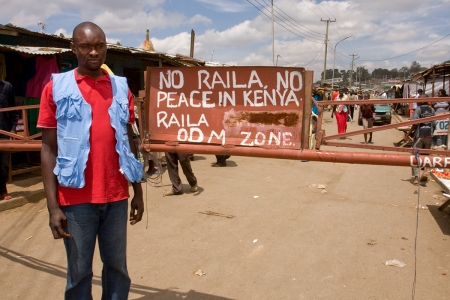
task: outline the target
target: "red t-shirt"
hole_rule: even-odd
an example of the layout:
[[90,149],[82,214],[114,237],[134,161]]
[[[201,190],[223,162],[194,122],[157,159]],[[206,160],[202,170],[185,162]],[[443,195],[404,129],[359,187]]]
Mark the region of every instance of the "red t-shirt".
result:
[[[111,125],[108,110],[112,103],[112,89],[109,75],[104,70],[104,76],[101,76],[96,79],[88,76],[79,76],[75,69],[75,76],[78,86],[83,97],[92,109],[92,122],[89,141],[91,146],[85,171],[85,186],[82,188],[70,188],[58,186],[58,195],[59,203],[63,206],[86,203],[102,204],[122,200],[129,198],[128,183],[124,175],[119,172],[119,156],[115,149],[116,142],[115,131]],[[53,100],[52,85],[51,80],[44,88],[41,98],[40,109],[37,127],[42,128],[57,128],[57,121],[55,116],[56,110],[56,106]],[[130,118],[129,123],[134,123],[134,103],[130,90],[128,94]]]

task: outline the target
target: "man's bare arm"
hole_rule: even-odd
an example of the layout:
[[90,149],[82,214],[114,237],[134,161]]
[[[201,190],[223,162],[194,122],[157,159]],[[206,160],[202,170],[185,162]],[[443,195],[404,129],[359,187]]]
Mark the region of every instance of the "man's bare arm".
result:
[[47,200],[47,206],[49,213],[49,225],[55,239],[64,238],[68,238],[71,236],[63,230],[67,227],[67,218],[60,208],[57,197],[57,189],[58,185],[56,175],[54,175],[53,170],[56,164],[57,150],[58,152],[57,141],[57,136],[56,129],[42,129],[42,142],[41,157],[42,177]]
[[[132,182],[133,192],[134,190],[134,196],[131,202],[130,217],[130,224],[133,225],[140,221],[141,221],[144,211],[143,195],[142,188],[140,181],[138,182]],[[134,142],[133,137],[133,130],[131,125],[127,123],[127,130],[130,147],[131,151],[136,156],[137,152],[137,148]]]

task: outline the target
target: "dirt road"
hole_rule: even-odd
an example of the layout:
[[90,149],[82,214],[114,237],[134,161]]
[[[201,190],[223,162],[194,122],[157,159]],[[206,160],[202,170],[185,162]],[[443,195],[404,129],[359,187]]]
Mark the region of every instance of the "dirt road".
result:
[[[192,166],[201,187],[195,195],[188,192],[181,196],[163,197],[163,192],[171,188],[166,172],[163,178],[164,187],[145,187],[144,192],[147,196],[147,211],[142,222],[129,228],[128,263],[132,284],[130,299],[205,299],[210,300],[233,299],[411,299],[415,280],[415,299],[449,299],[450,281],[450,223],[448,211],[440,212],[436,209],[444,200],[439,185],[432,181],[419,189],[410,183],[410,168],[399,167],[341,164],[241,157],[232,157],[227,168],[210,168],[214,156],[196,155]],[[49,229],[45,201],[38,202],[0,213],[0,299],[62,299],[65,282],[66,260],[62,240],[53,240]],[[101,291],[100,279],[101,265],[96,252],[93,291],[94,299],[100,299]],[[399,133],[392,129],[388,134],[375,133],[374,140],[377,145],[400,139]],[[406,267],[386,266],[384,262],[395,259],[404,262]],[[336,131],[334,122],[325,121],[328,135]],[[231,218],[199,213],[207,211],[235,216]],[[194,275],[197,269],[207,274],[202,276]],[[358,128],[356,122],[349,125],[351,130]],[[362,136],[356,136],[353,141],[363,141]],[[417,201],[421,203],[417,217]]]

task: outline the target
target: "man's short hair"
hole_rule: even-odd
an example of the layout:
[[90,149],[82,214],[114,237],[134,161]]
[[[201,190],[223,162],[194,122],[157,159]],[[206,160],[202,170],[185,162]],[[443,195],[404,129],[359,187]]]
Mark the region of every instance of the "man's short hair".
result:
[[423,93],[423,90],[422,89],[418,89],[418,93]]

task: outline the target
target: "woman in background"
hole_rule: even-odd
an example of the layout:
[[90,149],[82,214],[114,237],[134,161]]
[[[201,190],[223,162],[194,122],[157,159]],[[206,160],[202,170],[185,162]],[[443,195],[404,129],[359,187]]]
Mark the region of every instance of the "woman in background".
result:
[[[346,133],[347,125],[348,114],[348,110],[347,105],[336,105],[335,108],[335,112],[338,129],[338,134],[341,134]],[[334,93],[333,91],[333,100],[336,101],[341,101],[342,94],[338,93],[340,92],[335,91]],[[348,96],[344,95],[343,100],[348,100]],[[345,139],[345,137],[343,138],[339,138],[341,139]]]

